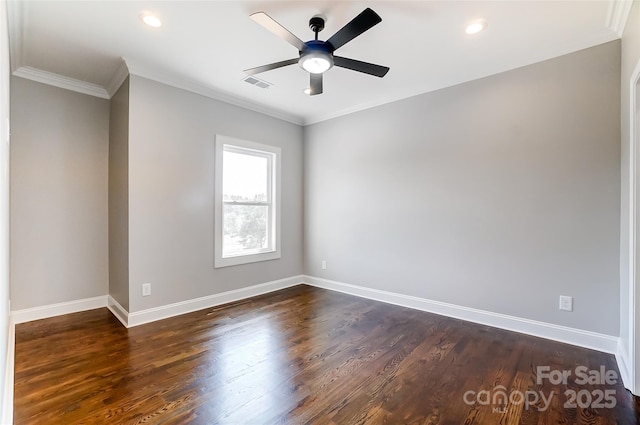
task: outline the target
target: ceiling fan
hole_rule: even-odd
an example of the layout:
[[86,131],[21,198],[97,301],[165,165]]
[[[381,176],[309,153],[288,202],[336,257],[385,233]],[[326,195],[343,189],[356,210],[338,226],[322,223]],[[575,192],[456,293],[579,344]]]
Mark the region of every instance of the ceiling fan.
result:
[[387,67],[334,55],[334,51],[360,35],[382,21],[381,17],[368,7],[326,41],[318,40],[318,33],[324,29],[325,20],[319,16],[312,17],[309,22],[309,27],[315,34],[315,39],[304,42],[289,31],[264,12],[259,12],[249,15],[253,20],[274,34],[298,49],[299,57],[245,70],[245,74],[252,75],[297,63],[304,69],[310,73],[310,95],[317,95],[323,93],[323,73],[335,65],[341,67],[379,77],[384,77],[389,70]]

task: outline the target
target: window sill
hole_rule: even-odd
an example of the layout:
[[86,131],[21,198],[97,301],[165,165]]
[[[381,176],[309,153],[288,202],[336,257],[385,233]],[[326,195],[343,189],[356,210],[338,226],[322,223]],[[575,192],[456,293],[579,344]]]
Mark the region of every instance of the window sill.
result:
[[246,264],[265,261],[277,259],[281,258],[280,250],[276,250],[276,251],[261,253],[228,257],[224,258],[216,256],[214,263],[214,268],[221,268],[231,266]]

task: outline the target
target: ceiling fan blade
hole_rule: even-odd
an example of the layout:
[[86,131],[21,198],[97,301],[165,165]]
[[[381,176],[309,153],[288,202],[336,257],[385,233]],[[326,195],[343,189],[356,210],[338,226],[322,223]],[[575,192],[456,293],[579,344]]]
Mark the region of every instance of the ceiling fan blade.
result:
[[299,58],[294,58],[296,59],[291,59],[261,66],[242,71],[248,75],[253,75],[267,71],[298,63]]
[[310,73],[310,94],[311,96],[321,94],[323,91],[323,74],[321,73],[318,74]]
[[391,68],[374,64],[337,56],[334,56],[334,65],[337,66],[360,72],[379,77],[384,77]]
[[257,12],[250,15],[250,18],[277,36],[295,47],[301,52],[304,48],[304,42],[297,37],[264,12]]
[[336,50],[382,21],[380,16],[370,8],[367,8],[327,40],[333,47]]

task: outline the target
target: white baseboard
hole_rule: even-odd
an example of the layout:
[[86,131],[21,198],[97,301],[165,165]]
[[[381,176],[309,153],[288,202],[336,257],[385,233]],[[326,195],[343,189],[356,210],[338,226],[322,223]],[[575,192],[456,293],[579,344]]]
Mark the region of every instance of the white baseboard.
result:
[[310,285],[387,303],[424,311],[499,328],[535,336],[592,349],[608,353],[616,354],[618,346],[618,337],[527,319],[426,299],[385,291],[309,276],[304,276],[304,282]]
[[543,322],[446,303],[412,296],[369,288],[310,276],[300,275],[287,278],[153,308],[131,313],[127,312],[116,300],[108,295],[70,302],[14,311],[11,315],[14,324],[103,307],[107,307],[124,326],[131,327],[264,294],[304,283],[309,285],[383,302],[513,331],[614,354],[618,360],[622,374],[629,374],[629,362],[619,344],[617,337]]
[[128,313],[112,296],[103,296],[33,308],[13,311],[10,316],[9,335],[5,381],[5,390],[2,396],[2,413],[0,424],[11,424],[13,420],[13,403],[15,324],[71,313],[103,307],[107,307],[125,327],[130,327],[264,294],[304,283],[316,287],[401,306],[531,335],[605,352],[615,354],[625,386],[635,393],[628,356],[619,338],[612,336],[511,316],[385,291],[309,276],[301,275],[225,292],[132,313]]
[[621,339],[620,339],[618,343],[617,348],[615,355],[618,366],[624,386],[635,395],[635,381],[633,373],[631,367],[631,363],[629,358],[629,354]]
[[[234,290],[162,306],[131,313],[127,313],[120,305],[114,305],[112,311],[117,310],[119,306],[120,311],[116,315],[125,326],[131,327],[208,308],[260,295],[301,284],[303,280],[303,275],[292,277],[264,283]],[[124,314],[122,319],[118,314]]]
[[11,317],[16,325],[17,324],[46,318],[83,311],[105,307],[107,306],[107,295],[66,302],[53,304],[37,307],[11,311]]
[[107,303],[107,307],[111,312],[125,327],[129,327],[128,322],[128,313],[126,309],[109,294]]

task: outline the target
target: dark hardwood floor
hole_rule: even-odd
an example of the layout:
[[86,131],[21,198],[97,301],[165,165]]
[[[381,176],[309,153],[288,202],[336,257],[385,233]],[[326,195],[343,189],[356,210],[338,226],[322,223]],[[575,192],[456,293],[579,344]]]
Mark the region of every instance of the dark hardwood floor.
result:
[[[16,325],[14,424],[410,424],[639,424],[639,403],[623,387],[612,355],[306,286],[298,287],[125,330],[106,308]],[[570,374],[564,384],[561,379],[563,371]]]

